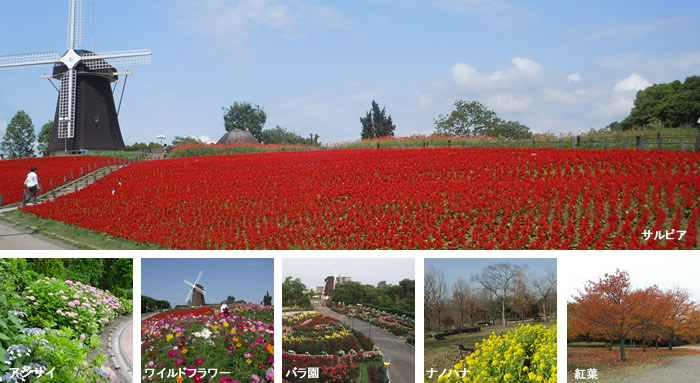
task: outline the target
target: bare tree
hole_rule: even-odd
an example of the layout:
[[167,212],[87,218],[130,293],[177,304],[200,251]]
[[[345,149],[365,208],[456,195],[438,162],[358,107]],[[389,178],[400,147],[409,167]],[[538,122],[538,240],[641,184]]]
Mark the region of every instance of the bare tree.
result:
[[459,312],[459,321],[460,327],[463,327],[465,310],[467,305],[470,294],[470,286],[463,277],[459,277],[453,284],[453,290],[452,299],[456,308]]
[[471,279],[481,284],[484,289],[492,293],[497,299],[501,301],[501,307],[499,311],[501,314],[504,328],[507,324],[506,319],[506,302],[508,298],[508,294],[511,290],[514,281],[522,277],[524,269],[528,267],[525,265],[515,265],[508,263],[497,263],[486,267],[482,270],[482,274],[473,276]]
[[556,297],[557,291],[557,280],[556,273],[549,268],[546,275],[542,277],[535,279],[532,284],[539,299],[542,306],[544,321],[546,322],[548,321],[547,312],[547,301],[551,299]]
[[445,298],[447,291],[444,272],[437,270],[431,265],[425,273],[424,294],[424,302],[426,314],[425,320],[428,331],[431,331],[433,326],[433,316],[436,315],[438,331],[440,331],[441,321],[441,315],[446,306],[445,302]]
[[516,279],[513,284],[513,291],[511,307],[519,314],[520,320],[525,320],[530,312],[532,311],[532,307],[535,303],[535,298],[531,291],[528,281],[524,273],[521,277]]

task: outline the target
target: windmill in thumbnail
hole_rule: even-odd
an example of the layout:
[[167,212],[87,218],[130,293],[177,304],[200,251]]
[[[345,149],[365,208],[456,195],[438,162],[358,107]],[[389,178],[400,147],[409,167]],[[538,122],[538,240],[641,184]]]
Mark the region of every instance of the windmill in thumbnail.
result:
[[205,306],[205,287],[199,284],[199,282],[203,273],[203,270],[199,272],[197,279],[193,283],[187,280],[183,280],[185,284],[191,287],[191,288],[187,296],[186,301],[190,306]]
[[48,148],[51,155],[58,155],[78,153],[84,149],[91,151],[124,150],[125,148],[118,120],[118,110],[115,105],[111,84],[117,82],[119,75],[129,76],[130,72],[117,72],[114,65],[132,65],[149,64],[151,59],[151,50],[142,50],[96,53],[80,48],[84,39],[84,0],[69,0],[68,48],[62,57],[53,52],[0,56],[0,69],[15,69],[39,66],[53,66],[52,75],[41,76],[50,80],[55,79],[60,80],[60,88],[54,86],[58,91],[58,99],[53,127]]

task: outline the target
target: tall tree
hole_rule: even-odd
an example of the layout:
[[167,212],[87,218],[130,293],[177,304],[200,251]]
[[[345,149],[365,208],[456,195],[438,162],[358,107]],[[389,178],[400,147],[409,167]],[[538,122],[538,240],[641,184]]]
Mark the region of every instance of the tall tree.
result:
[[299,278],[294,279],[289,275],[282,284],[282,306],[306,306],[310,305],[310,301],[307,295],[307,288]]
[[263,142],[263,127],[266,121],[267,116],[263,108],[257,105],[253,105],[247,102],[234,102],[234,104],[228,108],[222,108],[225,128],[228,132],[237,129],[250,132],[259,142]]
[[41,156],[49,156],[48,150],[48,146],[50,139],[52,128],[53,130],[54,123],[53,121],[49,121],[43,125],[40,132],[38,136],[38,143],[37,150]]
[[22,110],[15,114],[6,128],[2,143],[0,145],[1,148],[7,158],[24,158],[34,156],[34,151],[33,147],[35,140],[34,126],[29,115]]
[[437,316],[437,328],[440,332],[441,324],[441,315],[444,310],[444,305],[447,292],[447,288],[445,280],[445,276],[444,272],[437,270],[431,265],[425,274],[424,289],[424,303],[426,314],[425,321],[428,327],[428,331],[432,331],[433,315]]
[[678,287],[666,292],[665,296],[671,304],[671,306],[663,323],[663,327],[666,337],[668,340],[668,349],[672,350],[673,345],[685,328],[690,318],[695,306],[691,299],[687,290]]
[[464,326],[464,315],[467,308],[467,303],[471,293],[469,285],[463,277],[459,277],[455,281],[453,285],[453,299],[454,305],[459,312],[460,316],[460,328]]
[[362,126],[361,139],[368,139],[389,136],[394,136],[394,132],[396,127],[393,123],[390,114],[387,118],[385,107],[380,110],[378,105],[373,99],[371,110],[367,112],[366,116],[359,118]]
[[638,304],[637,310],[633,312],[632,320],[636,323],[634,334],[641,339],[643,346],[643,352],[646,352],[647,339],[658,339],[661,335],[661,327],[666,316],[670,312],[672,303],[656,285],[647,288],[634,291],[635,297],[634,299]]
[[263,300],[262,304],[266,306],[268,306],[272,304],[272,298],[269,294],[269,291],[266,291],[266,293],[264,297],[263,296]]
[[548,319],[547,314],[547,303],[552,297],[556,297],[557,289],[557,280],[556,273],[551,270],[547,270],[547,274],[540,278],[534,280],[532,284],[539,299],[542,306],[544,320],[546,323]]
[[512,288],[514,282],[518,279],[522,278],[526,265],[515,265],[508,263],[497,263],[486,267],[482,270],[482,274],[473,276],[472,279],[481,284],[484,289],[492,293],[500,303],[500,307],[498,311],[501,313],[504,328],[507,326],[506,315],[506,306],[509,294]]
[[574,304],[570,306],[570,314],[574,323],[581,327],[591,328],[620,341],[620,359],[625,362],[626,358],[624,346],[632,333],[640,324],[635,319],[639,305],[639,295],[632,292],[628,272],[618,270],[613,274],[606,274],[596,282],[588,281],[580,295],[574,298]]
[[468,102],[463,100],[457,100],[454,104],[454,110],[448,115],[440,115],[434,120],[436,133],[453,136],[485,135],[488,129],[496,126],[498,120],[496,113],[490,110],[484,105],[479,102],[475,101]]

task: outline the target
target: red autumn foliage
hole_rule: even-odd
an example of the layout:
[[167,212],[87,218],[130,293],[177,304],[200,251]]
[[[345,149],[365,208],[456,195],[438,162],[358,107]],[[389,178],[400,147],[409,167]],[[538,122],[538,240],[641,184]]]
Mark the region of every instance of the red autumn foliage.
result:
[[[698,247],[697,228],[700,219],[698,153],[656,151],[523,149],[505,148],[457,149],[338,150],[265,153],[187,158],[136,163],[88,188],[43,205],[23,209],[30,213],[141,242],[151,242],[178,249],[559,249],[690,249]],[[643,230],[664,231],[687,230],[682,240],[644,240]]]
[[579,295],[568,306],[569,338],[584,336],[589,339],[597,339],[611,342],[615,340],[620,342],[620,361],[626,361],[625,342],[636,338],[642,342],[642,352],[646,351],[647,341],[667,341],[669,351],[675,342],[682,338],[694,343],[700,333],[700,326],[697,321],[700,316],[698,304],[691,300],[687,290],[677,288],[664,292],[654,285],[645,289],[632,289],[628,273],[618,269],[615,274],[606,274],[596,282],[589,281]]

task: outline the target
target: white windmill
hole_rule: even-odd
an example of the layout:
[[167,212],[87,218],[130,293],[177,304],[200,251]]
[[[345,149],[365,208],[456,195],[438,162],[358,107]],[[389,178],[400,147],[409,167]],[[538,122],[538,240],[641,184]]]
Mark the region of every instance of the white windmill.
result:
[[186,301],[192,306],[205,306],[205,289],[199,282],[204,271],[200,271],[198,276],[194,283],[187,280],[183,280],[185,284],[191,287],[191,288],[187,296]]
[[125,150],[117,117],[118,112],[114,105],[113,91],[110,84],[118,80],[118,75],[127,75],[131,72],[117,72],[114,65],[132,65],[149,64],[151,59],[151,50],[140,50],[96,53],[79,49],[84,39],[84,0],[69,0],[68,49],[61,57],[56,52],[47,52],[0,56],[0,70],[53,65],[53,74],[42,77],[61,80],[54,127],[49,144],[48,151],[54,153],[62,150],[68,152],[84,149],[103,150]]

